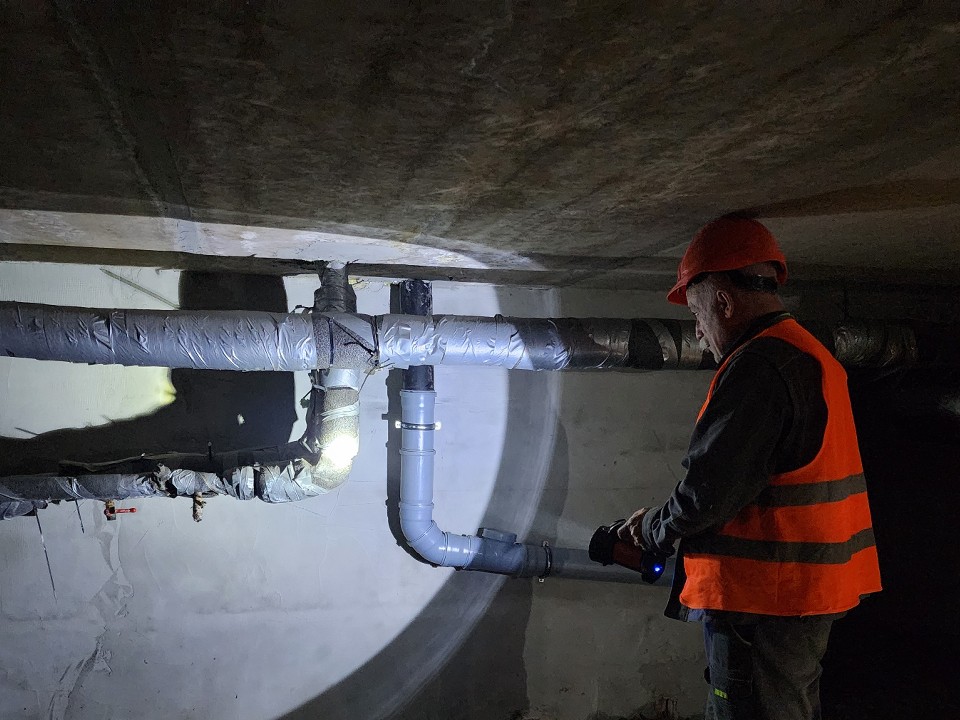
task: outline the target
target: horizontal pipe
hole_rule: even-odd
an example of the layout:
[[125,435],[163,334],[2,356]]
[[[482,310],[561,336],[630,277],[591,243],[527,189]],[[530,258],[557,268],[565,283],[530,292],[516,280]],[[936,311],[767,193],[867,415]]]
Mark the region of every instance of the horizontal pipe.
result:
[[307,314],[284,314],[248,311],[180,311],[86,309],[0,301],[0,355],[84,363],[222,370],[258,370],[291,371],[316,369],[329,353],[318,355],[313,318]]
[[518,370],[642,369],[651,370],[708,368],[712,362],[701,348],[692,322],[663,320],[584,318],[515,318],[505,317],[384,315],[375,317],[379,365],[403,368],[422,365],[483,365]]
[[401,530],[411,547],[425,560],[433,565],[500,574],[517,578],[532,577],[552,577],[638,583],[642,581],[640,574],[615,565],[604,566],[590,560],[585,550],[519,543],[514,534],[483,527],[476,536],[460,535],[441,530],[433,518],[435,403],[435,391],[404,389],[401,393],[401,426],[400,513]]
[[0,477],[0,519],[26,514],[36,507],[44,507],[50,502],[87,499],[104,500],[163,497],[184,497],[224,495],[241,500],[259,499],[271,503],[299,501],[327,492],[327,488],[317,483],[315,466],[304,460],[278,465],[242,466],[222,474],[173,468],[160,464],[152,472],[61,475],[23,475]]
[[[552,565],[550,576],[587,580],[593,580],[609,582],[636,583],[640,580],[638,571],[615,565],[604,566],[590,559],[587,550],[558,547],[551,549]],[[663,574],[652,584],[659,586],[670,586],[674,575],[676,559],[671,557],[665,561]]]
[[[712,357],[701,350],[693,322],[668,319],[532,318],[391,314],[371,317],[344,310],[285,314],[248,311],[172,311],[71,308],[13,302],[0,302],[0,355],[84,363],[133,365],[199,369],[288,371],[339,368],[356,369],[430,367],[437,365],[476,365],[521,370],[637,369],[641,370],[714,369]],[[814,329],[814,333],[847,367],[960,366],[960,329],[915,323],[848,322],[830,328]],[[336,295],[317,307],[328,307],[342,298]]]

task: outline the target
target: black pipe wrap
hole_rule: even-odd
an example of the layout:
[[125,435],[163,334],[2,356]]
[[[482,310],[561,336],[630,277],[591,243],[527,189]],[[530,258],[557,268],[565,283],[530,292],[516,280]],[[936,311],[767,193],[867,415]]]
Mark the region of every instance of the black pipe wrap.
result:
[[834,328],[833,337],[834,355],[841,364],[858,367],[908,367],[916,364],[919,358],[916,334],[910,326],[903,324],[863,321],[845,323]]
[[[399,310],[403,314],[427,316],[432,315],[433,309],[431,284],[420,280],[407,280],[399,283]],[[408,390],[429,391],[434,391],[434,367],[430,365],[416,365],[403,370],[403,388]]]
[[[646,370],[679,369],[707,369],[715,366],[710,356],[703,352],[696,337],[694,324],[690,321],[598,318],[566,318],[533,321],[507,317],[507,321],[516,323],[536,369],[559,370],[620,368]],[[531,344],[539,347],[530,349]]]
[[346,266],[338,267],[326,265],[320,274],[320,287],[314,292],[314,309],[318,312],[356,312],[356,293],[350,284]]
[[660,339],[650,324],[641,320],[634,320],[631,324],[631,331],[629,343],[629,355],[633,362],[635,367],[653,370],[662,370],[667,359],[660,343]]
[[7,356],[86,363],[199,369],[277,371],[309,370],[319,367],[314,327],[308,315],[247,311],[196,311],[106,310],[64,307],[0,301],[0,353]]
[[316,312],[310,314],[316,351],[316,368],[328,368],[332,366],[334,354],[334,347],[331,335],[331,322],[326,316]]

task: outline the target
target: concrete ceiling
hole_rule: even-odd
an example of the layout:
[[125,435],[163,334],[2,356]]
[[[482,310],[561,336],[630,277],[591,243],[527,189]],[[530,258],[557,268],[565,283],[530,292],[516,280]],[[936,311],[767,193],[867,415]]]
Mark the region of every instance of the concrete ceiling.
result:
[[0,257],[117,262],[295,272],[313,260],[356,259],[369,272],[554,284],[629,283],[666,288],[684,244],[700,224],[722,213],[747,210],[766,220],[780,238],[800,280],[827,282],[850,276],[882,281],[959,283],[960,267],[960,13],[953,2],[795,3],[604,2],[470,3],[343,2],[140,3],[19,0],[0,4],[0,123]]

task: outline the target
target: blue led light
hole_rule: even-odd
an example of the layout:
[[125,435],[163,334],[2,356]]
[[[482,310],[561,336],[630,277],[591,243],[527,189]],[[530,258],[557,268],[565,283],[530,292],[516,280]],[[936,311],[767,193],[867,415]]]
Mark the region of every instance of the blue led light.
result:
[[663,567],[659,565],[655,565],[653,569],[654,569],[654,572],[658,572],[662,571]]

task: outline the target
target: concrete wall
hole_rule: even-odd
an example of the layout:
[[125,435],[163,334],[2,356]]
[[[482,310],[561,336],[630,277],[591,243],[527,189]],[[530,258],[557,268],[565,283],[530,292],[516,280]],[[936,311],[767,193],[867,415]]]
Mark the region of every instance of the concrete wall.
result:
[[[542,583],[432,568],[416,561],[398,541],[396,435],[398,378],[385,372],[370,377],[361,394],[362,448],[350,481],[336,492],[298,504],[276,506],[218,498],[208,504],[202,524],[193,523],[186,499],[137,502],[138,512],[108,523],[95,502],[56,506],[39,514],[57,593],[52,589],[36,521],[26,517],[0,523],[0,718],[426,718],[575,720],[650,712],[658,698],[675,699],[681,716],[697,713],[702,697],[699,629],[662,618],[666,589],[557,580]],[[584,547],[594,527],[666,496],[676,481],[691,422],[710,378],[700,373],[508,374],[500,370],[439,368],[437,374],[439,438],[435,516],[443,528],[471,534],[481,524],[513,530],[533,541]],[[0,463],[4,470],[71,457],[110,457],[157,448],[189,450],[279,442],[300,434],[305,377],[174,373],[161,370],[74,366],[0,357]],[[0,298],[55,303],[128,307],[229,306],[230,287],[209,278],[195,283],[188,299],[183,279],[173,272],[107,268],[127,283],[92,267],[0,263]],[[677,315],[658,294],[550,291],[436,283],[434,306],[438,312],[491,314],[645,316]],[[363,280],[357,286],[360,311],[377,313],[389,310],[389,285]],[[314,281],[304,278],[286,281],[287,307],[310,303]],[[242,287],[235,305],[256,303]]]

